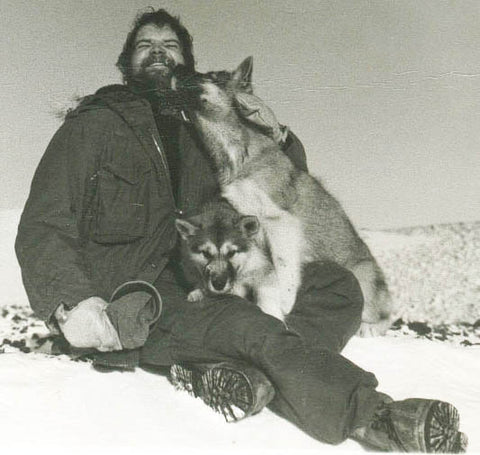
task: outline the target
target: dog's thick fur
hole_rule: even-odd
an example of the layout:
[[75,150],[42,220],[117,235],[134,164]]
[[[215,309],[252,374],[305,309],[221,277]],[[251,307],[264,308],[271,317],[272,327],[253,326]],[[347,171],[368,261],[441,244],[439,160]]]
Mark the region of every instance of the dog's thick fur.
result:
[[361,240],[341,206],[315,178],[295,167],[290,160],[268,134],[239,114],[236,104],[235,94],[241,91],[251,93],[252,59],[248,58],[233,72],[216,72],[178,77],[177,88],[183,105],[212,158],[217,169],[222,195],[240,213],[257,217],[268,244],[274,269],[262,281],[256,291],[258,305],[266,312],[283,320],[293,307],[300,282],[302,265],[311,261],[332,260],[351,270],[359,281],[365,299],[360,335],[382,334],[391,322],[390,298],[383,274],[365,243]]

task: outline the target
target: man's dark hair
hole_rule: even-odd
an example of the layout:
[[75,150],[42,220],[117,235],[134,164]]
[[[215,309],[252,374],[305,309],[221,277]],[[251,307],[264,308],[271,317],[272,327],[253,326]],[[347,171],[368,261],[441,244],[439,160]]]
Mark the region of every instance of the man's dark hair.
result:
[[130,78],[130,62],[132,53],[134,49],[135,40],[139,29],[143,26],[149,24],[153,24],[161,27],[167,25],[175,32],[182,46],[182,53],[185,61],[185,65],[189,70],[193,71],[195,66],[193,54],[193,40],[187,29],[181,24],[180,19],[169,14],[166,10],[162,9],[154,10],[152,7],[151,10],[141,13],[137,16],[124,44],[123,49],[118,58],[116,65],[122,73],[124,82],[128,82]]

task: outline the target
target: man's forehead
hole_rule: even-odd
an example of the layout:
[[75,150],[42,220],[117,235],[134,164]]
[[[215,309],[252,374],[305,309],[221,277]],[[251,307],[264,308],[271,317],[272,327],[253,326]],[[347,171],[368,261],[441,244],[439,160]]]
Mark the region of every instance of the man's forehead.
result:
[[136,37],[135,42],[142,40],[149,39],[164,40],[166,39],[179,41],[177,34],[175,33],[169,25],[158,26],[154,24],[147,24],[139,28]]

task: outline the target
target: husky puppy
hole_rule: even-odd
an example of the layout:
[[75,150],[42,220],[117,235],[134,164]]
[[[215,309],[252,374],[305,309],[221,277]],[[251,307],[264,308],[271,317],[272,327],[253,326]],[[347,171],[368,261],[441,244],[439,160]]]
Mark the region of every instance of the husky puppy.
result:
[[176,227],[181,237],[181,256],[184,270],[187,278],[191,283],[199,286],[188,295],[188,300],[194,302],[201,301],[206,294],[234,294],[252,301],[256,301],[256,291],[268,276],[272,275],[273,265],[260,243],[259,222],[255,216],[242,216],[226,201],[221,200],[206,204],[203,208],[201,214],[185,220],[181,219],[176,219]]
[[290,160],[268,134],[239,114],[236,98],[237,92],[252,93],[251,79],[252,59],[248,58],[233,72],[222,71],[218,72],[186,74],[177,73],[175,81],[179,103],[194,126],[212,158],[218,174],[222,197],[228,200],[239,213],[257,216],[273,265],[275,279],[270,279],[257,289],[257,303],[266,312],[282,320],[292,310],[300,283],[302,265],[313,261],[332,260],[352,271],[360,283],[365,301],[360,331],[361,335],[374,335],[384,333],[391,321],[390,297],[383,274],[365,243],[361,240],[338,201],[328,193],[318,180],[295,167]]

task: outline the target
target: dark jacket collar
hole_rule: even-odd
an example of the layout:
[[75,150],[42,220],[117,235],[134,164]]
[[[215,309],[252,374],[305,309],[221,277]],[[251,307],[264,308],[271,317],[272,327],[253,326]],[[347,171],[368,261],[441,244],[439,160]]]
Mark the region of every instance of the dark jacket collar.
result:
[[81,99],[77,107],[67,114],[66,118],[73,117],[83,112],[93,110],[106,108],[114,111],[123,117],[132,109],[145,109],[151,106],[149,102],[134,92],[126,85],[115,84],[102,87],[93,94],[85,97]]

